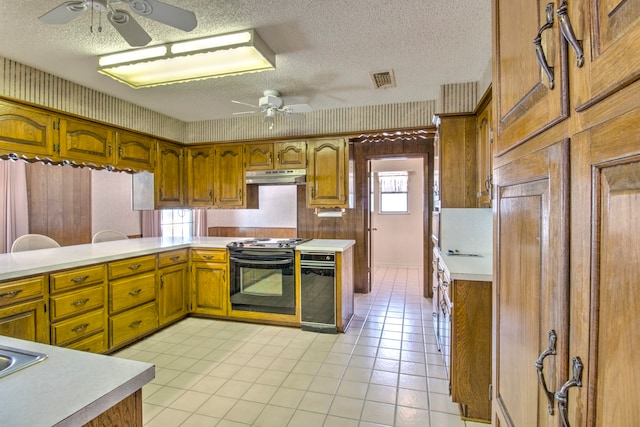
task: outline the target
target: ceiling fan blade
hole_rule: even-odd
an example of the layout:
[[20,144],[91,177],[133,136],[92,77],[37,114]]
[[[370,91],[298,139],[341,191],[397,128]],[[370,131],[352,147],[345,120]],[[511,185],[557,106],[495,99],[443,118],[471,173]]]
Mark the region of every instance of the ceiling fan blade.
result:
[[151,41],[151,37],[147,33],[133,17],[126,11],[120,9],[116,9],[108,12],[107,17],[108,20],[127,42],[132,46],[145,46]]
[[256,114],[260,112],[258,111],[244,111],[242,112],[233,112],[232,115],[243,115]]
[[88,9],[87,1],[69,1],[61,4],[38,18],[39,20],[48,24],[64,24],[68,23],[83,12]]
[[283,109],[286,114],[293,113],[305,113],[313,111],[311,106],[307,104],[293,104],[291,105],[286,105]]
[[167,4],[157,0],[122,0],[128,3],[133,12],[145,17],[182,30],[188,32],[194,29],[197,25],[197,20],[195,14],[191,11],[186,10],[172,5]]
[[256,109],[260,109],[260,107],[258,106],[243,102],[234,100],[231,100],[232,103],[248,106]]

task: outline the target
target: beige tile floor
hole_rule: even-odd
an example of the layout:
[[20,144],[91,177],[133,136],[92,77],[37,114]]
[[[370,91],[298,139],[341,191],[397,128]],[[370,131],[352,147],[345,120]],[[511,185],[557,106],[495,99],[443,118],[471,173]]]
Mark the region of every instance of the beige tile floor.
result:
[[487,425],[462,421],[447,392],[448,385],[442,360],[435,343],[432,321],[432,301],[422,297],[422,272],[419,268],[381,267],[375,269],[372,293],[355,295],[355,317],[346,334],[320,334],[292,328],[193,318],[187,318],[119,352],[115,356],[155,363],[156,378],[143,388],[144,425],[148,427],[201,426],[320,427],[368,427],[379,426],[414,427],[479,427]]

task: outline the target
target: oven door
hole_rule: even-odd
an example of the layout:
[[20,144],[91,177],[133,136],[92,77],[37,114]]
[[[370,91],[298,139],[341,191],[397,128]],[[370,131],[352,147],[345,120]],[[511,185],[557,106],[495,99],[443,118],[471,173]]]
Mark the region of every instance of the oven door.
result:
[[244,251],[230,253],[230,298],[232,310],[294,315],[296,314],[296,300],[294,268],[295,264],[293,252],[242,250]]

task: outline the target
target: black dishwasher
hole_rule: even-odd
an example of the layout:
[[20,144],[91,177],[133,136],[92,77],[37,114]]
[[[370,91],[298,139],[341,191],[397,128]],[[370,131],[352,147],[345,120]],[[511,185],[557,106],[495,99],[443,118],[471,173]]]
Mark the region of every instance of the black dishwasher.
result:
[[327,333],[337,333],[336,318],[336,307],[335,258],[335,252],[323,252],[301,251],[300,256],[300,282],[301,304],[301,326],[303,330]]

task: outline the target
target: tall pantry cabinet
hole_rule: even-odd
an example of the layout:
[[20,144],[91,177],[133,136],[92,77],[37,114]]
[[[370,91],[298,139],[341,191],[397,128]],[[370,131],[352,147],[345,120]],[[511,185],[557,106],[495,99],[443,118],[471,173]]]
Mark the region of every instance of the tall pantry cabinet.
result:
[[640,171],[640,57],[640,2],[611,0],[536,2],[521,0],[493,0],[494,226],[493,413],[494,426],[620,426],[637,424],[634,409],[640,395],[640,376],[635,359],[640,350],[640,288],[636,284],[640,271]]

